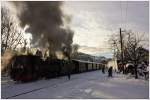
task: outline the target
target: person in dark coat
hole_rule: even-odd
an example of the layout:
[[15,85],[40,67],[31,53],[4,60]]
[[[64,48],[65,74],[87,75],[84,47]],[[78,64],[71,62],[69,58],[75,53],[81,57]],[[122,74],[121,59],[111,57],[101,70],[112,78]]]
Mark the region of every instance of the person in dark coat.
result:
[[112,75],[113,67],[111,66],[108,70],[108,77],[112,77]]
[[71,72],[70,65],[68,62],[67,69],[67,74],[69,81],[71,77]]
[[70,81],[71,74],[70,76],[70,72],[68,72],[68,78]]
[[105,66],[103,66],[102,69],[102,73],[105,74]]

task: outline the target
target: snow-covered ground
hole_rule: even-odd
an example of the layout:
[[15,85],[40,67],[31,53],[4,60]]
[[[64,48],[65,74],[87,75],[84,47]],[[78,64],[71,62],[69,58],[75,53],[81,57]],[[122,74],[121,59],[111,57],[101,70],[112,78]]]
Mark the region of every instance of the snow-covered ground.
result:
[[101,71],[95,71],[91,72],[88,72],[79,74],[75,74],[71,76],[71,80],[69,80],[66,76],[53,79],[45,80],[40,80],[28,83],[16,83],[12,81],[3,81],[3,79],[2,78],[1,93],[2,98],[9,98],[16,99],[14,98],[25,99],[29,99],[27,98],[33,99],[37,99],[41,98],[44,99],[49,98],[53,98],[60,99],[58,98],[78,99],[78,98],[82,99],[86,99],[86,98],[90,99],[99,98],[99,99],[103,98],[107,98],[118,99],[116,98],[123,99],[148,99],[149,97],[149,85],[148,81],[142,80],[141,79],[127,78],[128,77],[121,74],[115,74],[113,78],[109,78],[108,79],[107,74],[102,74]]

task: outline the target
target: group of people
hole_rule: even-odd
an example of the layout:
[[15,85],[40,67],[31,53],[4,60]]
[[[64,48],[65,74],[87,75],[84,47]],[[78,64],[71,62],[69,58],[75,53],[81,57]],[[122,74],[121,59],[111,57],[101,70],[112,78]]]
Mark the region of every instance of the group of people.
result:
[[[113,72],[113,67],[111,65],[108,69],[108,77],[113,77],[113,74],[112,76]],[[105,74],[105,72],[106,66],[103,66],[102,69],[102,73]]]
[[[142,63],[138,65],[138,69],[136,70],[138,70],[138,74],[139,74],[145,77],[146,79],[147,77],[149,70],[148,72],[148,67],[146,65],[146,63],[145,65],[142,61]],[[113,68],[111,65],[109,68],[105,66],[103,66],[102,69],[102,73],[105,74],[106,69],[108,72],[108,77],[113,77]],[[128,71],[131,72],[132,75],[134,73],[131,71],[134,71],[132,66],[131,65],[133,64],[128,64]],[[70,75],[71,77],[70,73],[70,69],[68,72],[68,78],[70,81]]]
[[[108,68],[108,77],[113,77],[113,67],[112,66]],[[68,74],[67,74],[69,81],[71,77],[71,75],[70,71],[71,71],[69,67],[68,68]],[[106,67],[104,65],[102,68],[102,73],[105,74]]]

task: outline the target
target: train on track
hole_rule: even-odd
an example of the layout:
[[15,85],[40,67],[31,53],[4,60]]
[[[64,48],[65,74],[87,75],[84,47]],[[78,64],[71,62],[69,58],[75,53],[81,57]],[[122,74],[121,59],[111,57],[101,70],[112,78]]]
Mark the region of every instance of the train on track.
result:
[[11,64],[10,77],[15,81],[21,81],[23,82],[35,80],[43,78],[48,79],[48,78],[52,78],[62,76],[64,76],[68,74],[69,71],[71,73],[69,74],[73,74],[80,73],[90,71],[96,70],[100,70],[106,64],[92,62],[86,61],[84,61],[73,59],[69,61],[62,60],[56,59],[52,59],[48,58],[45,60],[41,59],[41,57],[40,56],[30,55],[22,55],[18,56],[15,56]]

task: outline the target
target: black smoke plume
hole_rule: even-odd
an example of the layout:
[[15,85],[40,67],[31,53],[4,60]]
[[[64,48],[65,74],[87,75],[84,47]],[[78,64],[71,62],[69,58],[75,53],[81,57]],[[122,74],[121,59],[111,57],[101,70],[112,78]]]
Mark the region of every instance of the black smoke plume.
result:
[[60,50],[62,47],[63,46],[70,49],[71,47],[73,36],[73,31],[69,29],[65,29],[61,27],[65,24],[63,24],[63,19],[62,19],[64,15],[61,9],[62,2],[54,1],[22,1],[18,2],[16,1],[12,3],[16,6],[16,7],[18,11],[18,15],[17,15],[20,21],[20,25],[24,28],[27,24],[29,27],[26,31],[31,33],[33,38],[32,40],[32,44],[34,44],[34,46],[45,47],[49,46],[48,47],[51,52],[53,52],[56,50]]

